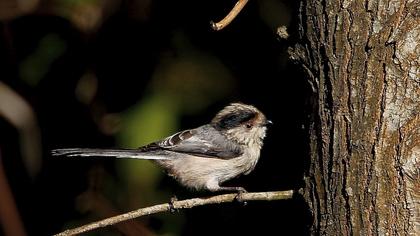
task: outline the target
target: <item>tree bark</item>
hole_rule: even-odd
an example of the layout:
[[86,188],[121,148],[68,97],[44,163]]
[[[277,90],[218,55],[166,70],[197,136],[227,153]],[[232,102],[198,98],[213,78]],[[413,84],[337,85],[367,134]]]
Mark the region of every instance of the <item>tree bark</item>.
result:
[[300,41],[290,52],[292,58],[299,61],[307,73],[312,90],[309,128],[309,141],[310,159],[305,176],[304,197],[311,211],[313,219],[311,233],[325,235],[420,235],[420,3],[415,0],[369,0],[361,1],[307,0],[301,2],[299,14],[300,24],[299,31]]

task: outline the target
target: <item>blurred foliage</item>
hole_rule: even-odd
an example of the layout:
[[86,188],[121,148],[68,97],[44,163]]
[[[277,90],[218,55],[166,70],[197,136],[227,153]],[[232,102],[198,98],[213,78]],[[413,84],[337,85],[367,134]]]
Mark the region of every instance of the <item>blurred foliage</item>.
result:
[[46,35],[41,39],[36,47],[36,50],[25,59],[21,63],[19,71],[20,71],[20,78],[30,85],[35,86],[39,83],[41,79],[45,77],[52,65],[66,50],[66,43],[59,35],[51,33]]
[[160,93],[172,100],[171,105],[177,108],[177,113],[197,113],[197,111],[226,96],[234,89],[234,79],[227,68],[213,55],[198,50],[191,45],[185,34],[181,30],[173,33],[172,39],[173,51],[164,53],[156,69],[151,82],[151,90],[155,93]]
[[11,20],[15,18],[29,13],[33,11],[37,8],[40,1],[41,0],[27,0],[23,1],[19,0],[1,0],[0,3],[0,20],[7,21],[7,20]]
[[75,91],[75,95],[78,100],[82,103],[86,105],[88,105],[92,103],[95,96],[97,92],[98,86],[98,80],[96,75],[92,72],[86,72],[80,79],[77,84]]

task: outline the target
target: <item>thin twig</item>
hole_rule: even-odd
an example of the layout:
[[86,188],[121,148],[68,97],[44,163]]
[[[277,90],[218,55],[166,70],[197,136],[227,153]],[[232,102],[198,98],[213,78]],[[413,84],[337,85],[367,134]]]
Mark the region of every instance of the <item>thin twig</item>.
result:
[[[173,201],[170,205],[170,203],[161,204],[139,209],[126,213],[112,217],[108,218],[72,229],[64,231],[55,236],[64,236],[75,235],[93,230],[99,228],[115,224],[142,216],[149,215],[161,212],[169,211],[172,209],[184,209],[191,208],[197,206],[212,204],[217,204],[236,201],[235,200],[238,195],[239,194],[234,193],[230,194],[226,194],[214,196],[206,198],[194,198],[185,200]],[[288,199],[292,198],[293,194],[293,190],[286,191],[267,192],[245,193],[241,193],[241,201],[266,201],[275,200]]]
[[249,1],[247,0],[238,0],[238,1],[229,13],[220,21],[216,23],[212,22],[211,21],[211,26],[213,30],[217,31],[221,30],[231,23],[233,19],[237,16],[246,4]]

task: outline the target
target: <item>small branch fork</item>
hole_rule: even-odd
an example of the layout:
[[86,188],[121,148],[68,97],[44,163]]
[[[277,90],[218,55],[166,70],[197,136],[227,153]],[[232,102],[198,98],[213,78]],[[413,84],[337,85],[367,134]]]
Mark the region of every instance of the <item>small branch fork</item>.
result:
[[[236,192],[231,194],[218,195],[206,198],[195,198],[183,200],[176,200],[169,203],[161,204],[139,209],[126,213],[81,226],[77,228],[66,230],[54,236],[64,236],[75,235],[94,230],[95,229],[104,227],[143,216],[167,211],[171,211],[171,209],[185,209],[204,205],[225,203],[234,201],[238,195]],[[293,190],[289,190],[287,191],[264,192],[246,193],[241,193],[241,201],[266,201],[287,199],[291,199],[293,196]]]
[[247,0],[238,0],[238,1],[229,13],[220,21],[216,23],[212,22],[211,21],[211,26],[213,30],[217,31],[221,30],[231,23],[233,19],[237,16],[246,4],[249,1]]

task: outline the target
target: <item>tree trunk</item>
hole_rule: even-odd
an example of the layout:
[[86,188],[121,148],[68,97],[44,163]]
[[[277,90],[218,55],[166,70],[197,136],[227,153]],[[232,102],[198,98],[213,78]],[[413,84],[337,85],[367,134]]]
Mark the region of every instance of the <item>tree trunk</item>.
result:
[[311,230],[312,234],[333,235],[420,235],[420,3],[415,0],[369,0],[361,1],[307,0],[300,3],[300,42],[290,51],[291,57],[299,61],[307,73],[313,92],[311,99],[311,112],[309,130],[310,160],[305,176],[304,197],[311,211],[313,219]]

